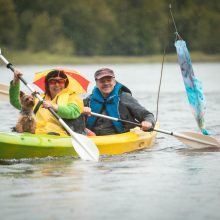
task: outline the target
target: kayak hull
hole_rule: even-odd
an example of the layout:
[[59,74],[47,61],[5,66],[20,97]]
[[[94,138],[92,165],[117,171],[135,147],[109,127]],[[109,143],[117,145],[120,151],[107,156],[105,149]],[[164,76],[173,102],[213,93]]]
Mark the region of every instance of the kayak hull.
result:
[[[74,156],[78,156],[72,144],[71,137],[61,136],[45,135],[41,135],[26,133],[21,133],[21,134],[14,132],[7,133],[5,132],[0,132],[0,159],[10,159],[33,158],[41,158],[51,156],[51,157]],[[130,152],[150,147],[154,144],[156,136],[156,132],[144,132],[136,128],[131,131],[126,133],[120,134],[111,135],[103,136],[95,136],[89,137],[96,145],[99,150],[101,155],[110,155],[121,154]]]

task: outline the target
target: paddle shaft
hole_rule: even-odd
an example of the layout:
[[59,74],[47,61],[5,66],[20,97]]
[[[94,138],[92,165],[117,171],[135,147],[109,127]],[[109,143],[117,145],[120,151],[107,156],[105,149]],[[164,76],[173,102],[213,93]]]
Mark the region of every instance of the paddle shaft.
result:
[[[34,95],[38,98],[40,102],[43,102],[43,98],[29,85],[23,77],[19,76],[19,78],[24,84],[24,85],[28,87],[31,92],[35,92],[36,94]],[[7,61],[2,55],[1,56],[0,54],[1,58],[6,65],[6,67],[10,69],[13,72],[15,72],[15,69],[14,69],[12,64]],[[58,121],[59,120],[61,119],[62,120],[50,106],[48,109]]]
[[135,125],[141,127],[141,124],[139,123],[134,122],[121,119],[105,115],[92,112],[91,111],[91,115],[94,116],[103,118],[108,119],[114,121],[116,121],[130,124]]
[[[199,143],[213,146],[218,147],[218,144],[203,140],[191,137],[183,134],[177,133],[172,132],[164,130],[154,128],[153,130],[157,132],[158,132],[169,135],[179,138],[185,139],[190,141]],[[139,123],[134,122],[121,119],[109,116],[96,113],[92,112],[91,111],[91,115],[94,116],[103,118],[115,121],[126,123],[134,125],[141,127],[141,124]],[[203,136],[202,134],[201,136]]]
[[[93,156],[93,155],[87,147],[88,146],[85,146],[75,133],[71,129],[63,120],[50,106],[48,109],[51,113],[60,123],[64,128],[78,143],[89,156],[91,160],[97,161],[97,158]],[[35,96],[40,100],[38,101],[43,102],[43,98],[36,92],[34,88],[31,87],[31,85],[29,85],[23,77],[19,76],[19,79],[28,87],[30,91],[35,93]],[[1,54],[1,50],[0,52],[0,57],[6,65],[6,67],[10,69],[13,72],[15,72],[15,69],[14,69],[12,64],[7,61],[5,57]],[[77,152],[79,156],[83,159],[79,152]]]

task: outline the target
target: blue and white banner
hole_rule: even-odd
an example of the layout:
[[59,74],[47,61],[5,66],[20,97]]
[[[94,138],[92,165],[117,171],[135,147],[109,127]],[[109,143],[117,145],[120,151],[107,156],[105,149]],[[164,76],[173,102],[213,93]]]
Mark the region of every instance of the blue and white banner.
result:
[[176,50],[178,55],[178,58],[182,74],[183,79],[185,86],[185,88],[190,106],[199,128],[204,135],[208,135],[210,133],[206,130],[205,126],[205,122],[204,117],[206,107],[205,104],[205,98],[202,87],[201,82],[195,77],[192,66],[190,55],[186,45],[185,41],[181,40],[177,40],[175,43]]

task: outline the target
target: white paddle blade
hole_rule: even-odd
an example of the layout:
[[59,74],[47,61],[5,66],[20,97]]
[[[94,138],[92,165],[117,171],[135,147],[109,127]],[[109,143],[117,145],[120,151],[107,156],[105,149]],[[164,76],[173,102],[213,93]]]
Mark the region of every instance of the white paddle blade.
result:
[[187,145],[193,148],[200,149],[200,148],[217,147],[217,148],[220,147],[220,143],[215,139],[212,137],[203,135],[198,133],[190,132],[182,132],[180,133],[176,133],[176,137],[182,142]]
[[83,135],[76,133],[74,133],[74,135],[72,139],[72,143],[75,150],[80,157],[84,160],[96,161],[97,163],[99,160],[99,151],[96,145],[87,137]]

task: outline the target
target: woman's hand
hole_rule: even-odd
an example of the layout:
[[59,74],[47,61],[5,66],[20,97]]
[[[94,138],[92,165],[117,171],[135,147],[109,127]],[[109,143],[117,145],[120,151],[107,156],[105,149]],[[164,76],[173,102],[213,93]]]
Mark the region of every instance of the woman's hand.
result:
[[87,116],[91,116],[91,108],[87,107],[84,107],[83,115],[84,114]]
[[47,109],[50,108],[52,108],[56,113],[58,110],[58,105],[57,104],[53,104],[49,101],[45,101],[42,103],[42,107]]
[[20,82],[20,81],[19,77],[23,77],[21,76],[23,75],[19,70],[15,69],[14,74],[13,85],[19,84]]

